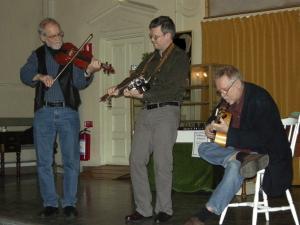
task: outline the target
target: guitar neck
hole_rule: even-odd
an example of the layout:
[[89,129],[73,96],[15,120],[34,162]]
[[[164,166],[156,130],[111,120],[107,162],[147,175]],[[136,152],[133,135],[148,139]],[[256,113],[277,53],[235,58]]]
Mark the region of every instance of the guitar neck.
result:
[[[120,90],[119,91],[118,96],[119,96],[124,93],[122,92],[127,88],[131,81],[140,76],[140,75],[135,73],[133,74],[129,77],[125,78],[121,83],[116,86],[116,89]],[[106,94],[104,95],[103,96],[99,98],[101,102],[108,101],[113,97],[114,97],[116,96],[111,96],[108,94]]]

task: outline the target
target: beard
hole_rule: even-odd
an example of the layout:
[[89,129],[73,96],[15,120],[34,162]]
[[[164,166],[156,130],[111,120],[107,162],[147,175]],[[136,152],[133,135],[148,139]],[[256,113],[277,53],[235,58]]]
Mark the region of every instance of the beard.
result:
[[50,48],[54,50],[59,50],[62,46],[63,42],[62,44],[62,41],[53,43],[46,42],[46,45]]

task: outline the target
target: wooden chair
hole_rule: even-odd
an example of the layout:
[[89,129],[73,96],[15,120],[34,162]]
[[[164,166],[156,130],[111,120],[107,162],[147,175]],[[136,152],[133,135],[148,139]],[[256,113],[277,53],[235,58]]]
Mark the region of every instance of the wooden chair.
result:
[[[282,211],[290,210],[296,225],[299,225],[299,222],[296,210],[293,201],[293,200],[290,192],[288,188],[285,192],[287,200],[289,204],[288,206],[274,207],[270,207],[268,203],[268,199],[266,194],[261,187],[264,174],[265,170],[261,170],[257,172],[255,188],[254,198],[253,202],[231,203],[224,209],[219,220],[219,224],[223,224],[223,223],[228,207],[237,207],[244,206],[253,208],[252,219],[252,225],[257,225],[257,217],[258,213],[264,213],[265,215],[266,221],[269,221],[269,212]],[[294,118],[286,118],[281,120],[283,124],[288,133],[288,140],[289,140],[292,153],[292,157],[294,154],[295,146],[299,130],[300,120],[300,115],[298,119]],[[260,193],[264,199],[259,200]]]

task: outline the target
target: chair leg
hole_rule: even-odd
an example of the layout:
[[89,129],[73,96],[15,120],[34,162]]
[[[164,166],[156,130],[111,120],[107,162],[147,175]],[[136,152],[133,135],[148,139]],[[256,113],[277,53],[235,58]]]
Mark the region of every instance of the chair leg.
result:
[[[262,189],[263,199],[263,205],[266,207],[270,206],[268,204],[268,198],[264,191]],[[269,211],[266,211],[265,214],[266,221],[269,221]]]
[[257,213],[258,209],[258,199],[259,201],[258,196],[260,194],[257,194],[256,196],[255,194],[254,201],[252,216],[252,225],[256,225],[257,221],[258,211]]
[[259,198],[259,194],[261,183],[261,174],[258,173],[256,178],[255,191],[253,204],[252,221],[252,225],[256,225],[257,221],[258,207]]
[[4,148],[4,144],[0,144],[0,162],[1,160],[0,164],[1,164],[0,176],[3,176],[4,178],[5,174],[5,153],[4,155],[5,151]]
[[16,175],[17,179],[20,179],[20,176],[21,172],[20,174],[21,166],[21,151],[17,151],[16,154]]
[[293,217],[294,220],[296,225],[299,225],[299,222],[297,214],[292,198],[289,190],[287,188],[286,193],[286,195],[289,205],[290,206]]
[[223,224],[223,222],[225,218],[228,208],[228,205],[223,211],[220,217],[219,221],[219,225]]
[[242,200],[245,200],[247,197],[247,191],[246,189],[247,185],[246,187],[247,183],[247,181],[248,180],[244,179],[242,185],[242,191],[241,196]]

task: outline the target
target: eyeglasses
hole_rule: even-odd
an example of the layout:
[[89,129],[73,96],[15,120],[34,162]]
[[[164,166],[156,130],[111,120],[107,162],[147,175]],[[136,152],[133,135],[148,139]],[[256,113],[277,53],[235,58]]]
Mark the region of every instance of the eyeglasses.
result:
[[58,34],[46,36],[48,35],[44,34],[44,36],[51,40],[52,40],[58,37],[58,38],[62,38],[64,36],[64,32],[62,31],[58,33]]
[[158,35],[153,35],[149,34],[149,38],[150,40],[154,39],[156,41],[161,37],[165,35],[166,34]]
[[226,97],[227,95],[228,94],[230,90],[238,79],[236,79],[229,85],[229,87],[225,89],[227,90],[221,90],[217,91],[217,94],[221,95],[224,99],[225,95]]

